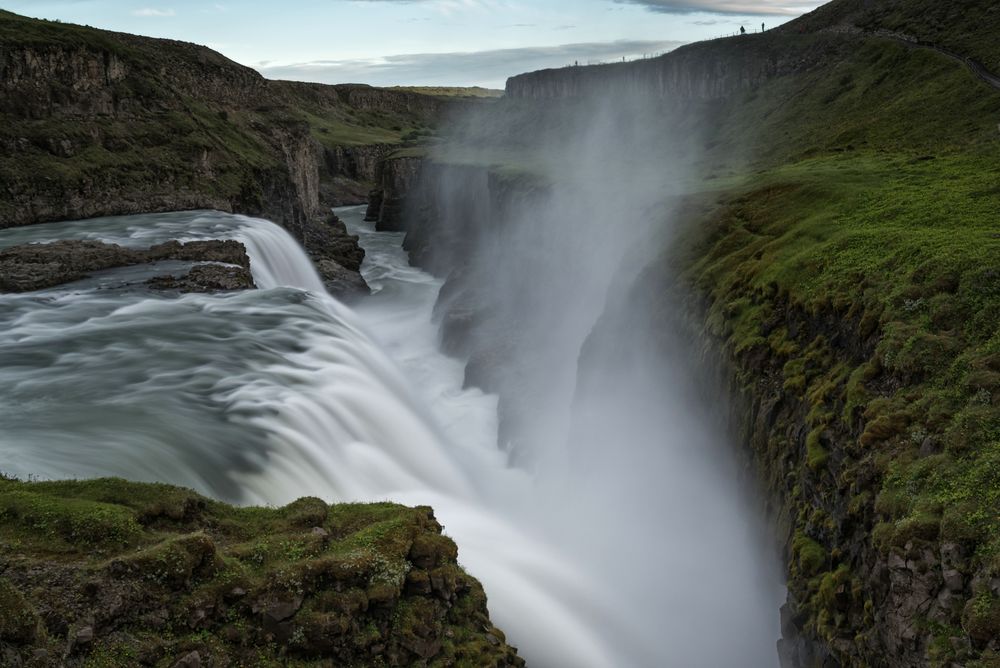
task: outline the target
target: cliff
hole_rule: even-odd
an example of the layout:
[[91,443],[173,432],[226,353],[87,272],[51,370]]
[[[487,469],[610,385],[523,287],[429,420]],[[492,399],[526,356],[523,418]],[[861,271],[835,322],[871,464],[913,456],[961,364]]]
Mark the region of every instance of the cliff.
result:
[[771,78],[807,71],[826,63],[845,47],[845,40],[837,35],[827,35],[821,40],[765,34],[751,35],[739,40],[724,39],[687,45],[658,58],[631,62],[581,67],[569,67],[523,74],[507,79],[506,95],[513,98],[550,99],[593,96],[638,95],[660,98],[669,102],[681,102],[715,100],[749,90]]
[[214,502],[185,489],[110,479],[75,482],[27,483],[0,478],[0,660],[5,666],[270,665],[323,666],[335,660],[338,665],[428,665],[524,666],[501,632],[490,622],[482,586],[456,565],[457,546],[444,535],[430,508],[407,508],[390,504],[328,506],[318,499],[303,498],[283,508],[237,508]]

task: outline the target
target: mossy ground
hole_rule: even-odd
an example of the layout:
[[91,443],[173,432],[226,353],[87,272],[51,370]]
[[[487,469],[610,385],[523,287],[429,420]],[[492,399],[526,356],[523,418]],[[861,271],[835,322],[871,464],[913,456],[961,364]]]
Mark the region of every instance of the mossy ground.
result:
[[[775,80],[717,110],[718,130],[704,160],[709,184],[723,179],[737,185],[692,196],[711,212],[690,220],[678,248],[664,262],[684,268],[684,280],[708,300],[707,330],[725,344],[749,393],[761,392],[761,359],[780,370],[784,401],[802,405],[803,439],[771,439],[763,456],[772,489],[786,488],[794,525],[789,586],[807,602],[805,628],[828,641],[867,635],[874,611],[857,553],[839,543],[866,525],[872,548],[886,555],[959,545],[966,583],[1000,576],[1000,217],[1000,94],[978,81],[962,66],[932,52],[920,51],[886,40],[860,40],[856,51],[820,71]],[[945,623],[925,617],[914,620],[936,638],[926,656],[934,664],[995,665],[985,629],[1000,633],[994,617],[995,593],[973,584],[969,606]],[[960,649],[954,637],[970,637],[972,650]]]
[[388,503],[329,506],[318,499],[305,498],[282,508],[239,508],[212,501],[185,489],[112,479],[32,483],[0,478],[0,651],[27,658],[44,649],[32,665],[57,665],[68,646],[70,664],[91,667],[131,665],[169,665],[193,651],[212,665],[253,666],[373,665],[495,666],[520,665],[516,655],[489,621],[483,589],[456,564],[457,546],[443,535],[429,508],[407,508]]

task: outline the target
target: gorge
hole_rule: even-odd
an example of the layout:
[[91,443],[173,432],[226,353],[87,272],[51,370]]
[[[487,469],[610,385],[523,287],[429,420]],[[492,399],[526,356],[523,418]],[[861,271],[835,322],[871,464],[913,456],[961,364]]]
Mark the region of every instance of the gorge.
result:
[[[612,666],[994,666],[1000,658],[1000,357],[998,93],[961,62],[916,43],[936,44],[996,72],[995,46],[984,33],[996,10],[989,2],[964,2],[961,16],[926,0],[836,0],[769,33],[692,44],[657,59],[528,73],[511,78],[502,99],[458,98],[425,92],[269,81],[205,48],[0,14],[0,251],[32,243],[117,244],[125,266],[51,282],[54,264],[35,258],[27,291],[0,298],[0,516],[0,657],[11,665],[465,665]],[[175,249],[238,243],[245,250],[255,290],[146,285],[153,276],[241,267],[241,257],[180,256]]]

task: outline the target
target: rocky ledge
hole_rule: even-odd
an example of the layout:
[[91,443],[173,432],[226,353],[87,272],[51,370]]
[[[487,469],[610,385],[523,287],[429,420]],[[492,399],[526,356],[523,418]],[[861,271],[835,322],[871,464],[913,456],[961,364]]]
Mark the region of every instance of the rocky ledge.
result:
[[387,503],[330,506],[316,498],[304,498],[282,508],[240,508],[213,501],[185,489],[113,479],[31,483],[0,478],[0,665],[9,666],[319,666],[524,666],[524,662],[490,621],[483,587],[457,564],[457,546],[445,536],[430,507],[408,508]]
[[78,240],[64,240],[43,244],[25,244],[0,250],[0,292],[24,292],[48,288],[86,278],[91,272],[167,260],[220,263],[193,267],[185,277],[159,276],[148,282],[155,289],[169,289],[192,292],[246,289],[255,287],[249,268],[250,262],[243,244],[233,240],[212,240],[183,243],[172,241],[156,245],[148,249],[133,249],[98,241]]

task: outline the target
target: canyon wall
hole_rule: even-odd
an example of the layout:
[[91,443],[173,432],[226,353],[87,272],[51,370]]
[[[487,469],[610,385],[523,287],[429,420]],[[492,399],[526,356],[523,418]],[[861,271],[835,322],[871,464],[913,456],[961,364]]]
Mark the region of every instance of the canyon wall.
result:
[[641,95],[662,98],[666,103],[717,100],[750,90],[772,78],[803,72],[822,65],[844,47],[844,40],[833,34],[817,39],[803,40],[765,33],[698,43],[682,47],[661,57],[633,62],[537,71],[512,77],[506,82],[507,97],[538,100],[594,96]]
[[213,209],[268,218],[286,227],[324,268],[328,286],[343,295],[345,274],[355,274],[346,285],[362,286],[355,256],[361,250],[329,213],[330,206],[361,203],[374,181],[376,162],[394,149],[407,129],[432,125],[446,103],[436,98],[408,91],[271,81],[205,47],[24,18],[0,10],[0,228],[43,222],[160,211]]

